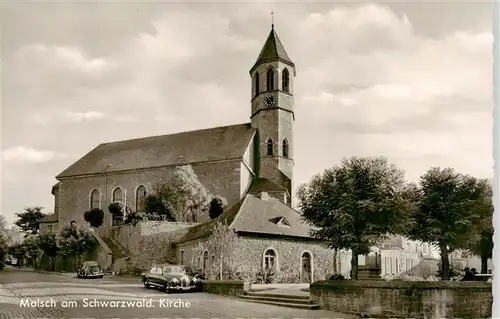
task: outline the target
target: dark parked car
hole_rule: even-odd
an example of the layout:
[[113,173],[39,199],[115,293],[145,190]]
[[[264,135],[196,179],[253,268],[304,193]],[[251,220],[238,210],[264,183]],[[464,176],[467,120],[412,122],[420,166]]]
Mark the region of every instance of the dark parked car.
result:
[[175,291],[194,291],[198,289],[202,281],[196,277],[190,268],[180,265],[161,264],[163,265],[156,265],[151,268],[149,272],[145,272],[141,274],[141,279],[147,289],[148,288],[153,287],[161,289],[168,293]]
[[85,261],[82,265],[78,270],[76,275],[80,278],[103,278],[104,274],[97,261]]

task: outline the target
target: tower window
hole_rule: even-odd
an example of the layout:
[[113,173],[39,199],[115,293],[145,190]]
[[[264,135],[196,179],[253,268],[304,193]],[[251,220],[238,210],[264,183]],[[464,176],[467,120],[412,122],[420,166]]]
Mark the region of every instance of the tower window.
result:
[[267,74],[266,79],[267,80],[266,85],[268,91],[274,90],[274,72],[272,68],[270,68],[267,70]]
[[254,88],[255,96],[257,96],[259,94],[260,84],[259,74],[260,73],[256,72],[254,78]]
[[283,157],[289,157],[289,147],[288,143],[286,139],[284,139],[282,145],[282,153]]
[[270,138],[267,142],[267,154],[268,156],[272,156],[273,154],[273,143],[271,139]]
[[285,68],[282,73],[282,87],[283,91],[288,92],[289,92],[289,73],[287,68]]

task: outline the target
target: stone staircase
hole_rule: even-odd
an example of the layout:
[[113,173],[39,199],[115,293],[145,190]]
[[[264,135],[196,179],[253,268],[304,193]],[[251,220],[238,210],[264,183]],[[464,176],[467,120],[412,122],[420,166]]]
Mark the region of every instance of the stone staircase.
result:
[[311,301],[309,296],[305,295],[299,295],[271,293],[245,292],[245,294],[239,297],[239,299],[249,302],[259,303],[293,308],[314,310],[320,308],[320,306]]
[[103,240],[112,252],[113,256],[113,260],[117,260],[118,259],[127,257],[131,255],[131,253],[124,247],[118,243],[113,239],[112,238],[107,236],[107,237],[102,238]]

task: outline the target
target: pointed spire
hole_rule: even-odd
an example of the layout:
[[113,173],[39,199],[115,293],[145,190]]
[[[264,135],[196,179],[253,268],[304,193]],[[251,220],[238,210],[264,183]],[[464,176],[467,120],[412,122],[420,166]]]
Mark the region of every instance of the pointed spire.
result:
[[282,43],[281,42],[274,28],[274,21],[272,21],[272,27],[268,37],[255,63],[250,72],[251,73],[259,64],[275,60],[280,60],[293,66],[294,64],[287,54]]

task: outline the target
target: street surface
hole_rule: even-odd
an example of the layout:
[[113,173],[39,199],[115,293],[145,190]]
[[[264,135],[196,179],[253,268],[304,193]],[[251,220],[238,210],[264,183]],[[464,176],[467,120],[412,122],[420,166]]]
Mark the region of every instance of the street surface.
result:
[[356,317],[320,310],[302,310],[269,305],[245,302],[233,298],[204,293],[194,293],[168,294],[157,290],[144,288],[136,278],[126,277],[112,277],[100,279],[80,279],[59,274],[43,273],[19,270],[0,271],[0,319],[28,318],[32,319],[49,318],[83,318],[118,318],[122,319],[135,318],[147,319],[152,318],[306,318],[352,319]]

